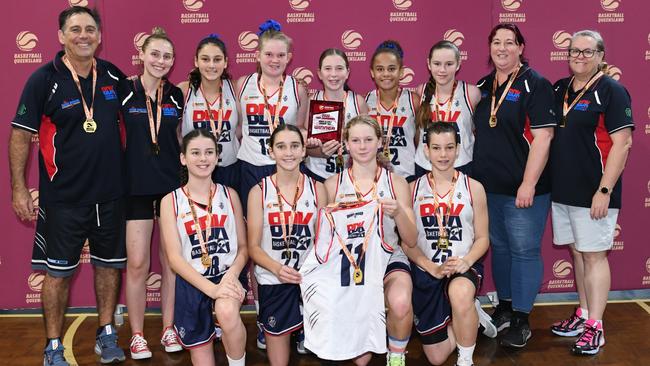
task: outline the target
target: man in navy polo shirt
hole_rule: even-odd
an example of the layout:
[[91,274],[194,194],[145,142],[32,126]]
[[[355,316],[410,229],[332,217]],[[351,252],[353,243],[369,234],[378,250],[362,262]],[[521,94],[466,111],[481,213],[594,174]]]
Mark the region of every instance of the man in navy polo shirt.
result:
[[[104,364],[125,360],[124,352],[117,346],[117,333],[112,324],[112,316],[118,298],[121,272],[126,263],[125,244],[125,223],[123,205],[122,156],[118,115],[120,104],[116,93],[118,81],[125,76],[115,65],[93,57],[101,41],[100,20],[96,12],[87,8],[74,6],[63,11],[59,16],[58,38],[63,47],[54,60],[35,71],[28,80],[22,94],[10,137],[10,161],[14,210],[23,221],[38,220],[32,259],[32,268],[46,271],[42,295],[46,334],[48,339],[44,354],[44,365],[66,366],[61,336],[69,292],[70,279],[77,267],[84,242],[88,239],[93,267],[99,322],[95,350]],[[39,167],[40,207],[34,207],[25,183],[25,167],[28,160],[31,136],[38,133],[40,142]]]

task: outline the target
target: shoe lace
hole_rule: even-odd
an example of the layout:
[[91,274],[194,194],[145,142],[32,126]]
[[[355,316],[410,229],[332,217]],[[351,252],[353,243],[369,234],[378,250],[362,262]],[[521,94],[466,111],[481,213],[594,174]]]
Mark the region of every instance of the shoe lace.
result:
[[116,335],[114,331],[112,334],[106,334],[100,335],[99,340],[102,347],[103,348],[109,348],[116,347],[117,345],[117,333]]
[[586,327],[584,331],[576,343],[580,345],[584,345],[592,343],[593,340],[597,332],[595,328],[591,327]]
[[564,328],[570,327],[572,325],[577,324],[580,322],[581,318],[580,318],[574,314],[572,316],[557,323],[556,322],[556,326],[558,326]]
[[143,350],[147,348],[147,342],[143,337],[139,335],[134,335],[131,341],[131,347],[139,351]]
[[63,347],[59,347],[58,349],[46,351],[47,364],[51,364],[65,361],[64,354],[64,349]]
[[163,335],[162,340],[165,343],[178,343],[177,339],[176,334],[171,328],[167,328]]

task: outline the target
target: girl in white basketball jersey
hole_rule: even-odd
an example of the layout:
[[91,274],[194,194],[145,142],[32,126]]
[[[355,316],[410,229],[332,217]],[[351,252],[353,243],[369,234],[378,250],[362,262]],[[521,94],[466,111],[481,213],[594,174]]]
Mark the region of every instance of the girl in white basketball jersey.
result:
[[[319,59],[319,66],[318,75],[323,84],[323,90],[316,93],[311,99],[316,100],[344,102],[344,123],[361,114],[368,114],[368,109],[363,97],[355,93],[346,85],[350,72],[348,59],[344,52],[338,49],[330,48],[322,52]],[[309,156],[306,161],[306,166],[315,179],[322,182],[334,174],[342,171],[345,165],[348,153],[342,147],[342,141],[331,140],[321,145],[320,140],[315,140],[320,146],[313,149],[308,149]]]
[[448,41],[439,41],[430,49],[427,61],[427,66],[430,72],[429,80],[418,88],[422,93],[422,100],[416,118],[420,138],[415,157],[415,165],[416,176],[419,177],[431,171],[431,165],[426,152],[427,151],[425,129],[432,122],[440,121],[452,123],[460,137],[459,155],[455,163],[455,169],[471,176],[471,165],[474,141],[474,126],[472,118],[476,106],[480,100],[481,95],[479,90],[476,86],[455,79],[455,74],[460,69],[461,55],[457,46]]
[[395,172],[409,181],[415,180],[415,164],[414,160],[417,142],[415,117],[420,103],[420,99],[417,93],[401,88],[399,84],[400,79],[403,75],[403,51],[400,45],[395,41],[388,40],[381,43],[374,52],[371,62],[371,75],[376,85],[376,89],[369,92],[366,97],[366,102],[370,111],[369,114],[378,121],[384,132],[382,152],[391,163]]
[[[382,206],[383,212],[384,241],[395,250],[384,274],[384,297],[389,312],[386,319],[389,342],[389,362],[397,365],[404,364],[404,353],[410,336],[412,324],[411,291],[411,281],[409,273],[408,262],[393,260],[403,254],[399,248],[401,243],[405,246],[415,246],[417,238],[414,218],[411,206],[408,186],[405,179],[385,167],[390,165],[381,152],[382,146],[382,131],[377,121],[371,117],[361,115],[350,120],[344,130],[344,140],[351,157],[348,169],[327,179],[325,184],[328,194],[328,202],[355,201],[360,199],[369,200],[378,199]],[[355,359],[355,363],[362,364],[368,363],[371,357],[368,352]]]
[[[413,203],[418,229],[418,247],[405,249],[412,262],[413,290],[413,306],[416,319],[416,328],[420,335],[426,357],[432,364],[441,365],[454,350],[458,349],[457,366],[469,366],[473,364],[472,359],[480,316],[484,317],[480,323],[491,324],[487,315],[478,307],[480,315],[477,311],[475,296],[481,284],[483,269],[480,259],[485,253],[489,246],[486,196],[482,185],[461,172],[454,169],[454,162],[459,154],[459,140],[455,128],[449,123],[435,122],[426,129],[427,137],[426,153],[432,165],[432,170],[412,183]],[[447,326],[453,318],[452,327]],[[497,329],[492,328],[494,337]]]
[[291,47],[292,43],[291,39],[281,31],[280,24],[273,20],[268,20],[260,26],[259,43],[256,53],[258,64],[258,72],[240,78],[237,82],[236,86],[239,96],[242,121],[242,139],[238,156],[241,166],[241,187],[239,192],[243,202],[247,202],[247,196],[251,187],[259,183],[260,179],[271,174],[275,171],[275,163],[269,155],[269,139],[274,129],[278,126],[284,124],[291,124],[302,128],[308,105],[308,97],[306,89],[301,85],[291,75],[285,75],[286,68],[292,57]]
[[214,134],[218,142],[218,167],[213,174],[213,181],[234,188],[239,187],[239,166],[236,161],[242,132],[238,129],[239,122],[238,101],[229,75],[227,71],[228,59],[225,43],[215,34],[210,34],[199,42],[196,49],[194,61],[195,68],[190,72],[188,81],[181,82],[179,86],[185,95],[185,106],[181,131],[183,136],[196,128],[206,128]]
[[248,199],[248,240],[251,259],[255,262],[255,275],[258,285],[259,307],[259,320],[265,332],[267,354],[271,365],[288,365],[290,350],[290,337],[293,332],[302,328],[303,320],[300,303],[301,299],[300,288],[301,277],[298,271],[312,245],[318,211],[326,202],[326,194],[324,186],[300,172],[300,163],[304,157],[306,150],[302,133],[298,128],[292,125],[285,124],[277,127],[270,138],[270,157],[277,163],[277,172],[264,178],[251,189]]
[[187,184],[164,197],[161,206],[161,237],[170,266],[177,275],[176,281],[175,328],[184,347],[189,348],[193,365],[216,365],[212,342],[216,335],[212,311],[214,311],[223,333],[222,339],[229,365],[245,365],[246,332],[239,313],[246,292],[238,278],[247,260],[246,232],[240,202],[234,189],[212,182],[211,175],[217,163],[217,142],[213,134],[205,129],[198,129],[190,132],[183,138],[181,163],[187,167],[188,177]]

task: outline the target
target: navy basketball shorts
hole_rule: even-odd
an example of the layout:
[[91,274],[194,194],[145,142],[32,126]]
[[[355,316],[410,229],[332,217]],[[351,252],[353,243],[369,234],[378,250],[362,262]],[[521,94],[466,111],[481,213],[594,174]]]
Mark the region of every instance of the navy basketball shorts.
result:
[[279,336],[289,334],[302,327],[303,323],[303,318],[301,308],[301,296],[299,284],[279,284],[277,285],[258,285],[259,311],[259,319],[265,332],[274,336]]
[[125,225],[125,204],[122,198],[116,200],[85,206],[70,206],[50,205],[39,208],[36,230],[31,263],[34,270],[42,270],[54,277],[67,277],[72,275],[78,267],[82,250],[87,238],[91,264],[95,266],[121,269],[126,266]]
[[273,174],[276,170],[275,164],[270,165],[258,166],[254,165],[242,160],[239,161],[240,167],[240,184],[237,188],[237,192],[241,200],[244,212],[246,214],[247,206],[247,200],[248,194],[252,187],[259,183],[265,177]]
[[[236,162],[230,165],[226,166],[217,166],[213,172],[212,177],[213,181],[215,182],[234,189],[237,191],[239,190],[241,182],[241,172],[240,161],[236,161]],[[246,203],[241,203],[244,205]]]
[[137,195],[128,197],[126,204],[126,220],[151,220],[156,217],[160,217],[160,207],[161,201],[165,194],[157,194],[155,195]]
[[391,255],[388,262],[387,267],[385,271],[384,278],[385,279],[393,272],[398,272],[396,271],[404,272],[410,274],[411,270],[410,265],[408,258],[403,251],[400,245],[395,245],[395,250]]
[[480,288],[483,271],[483,263],[477,262],[466,272],[462,274],[455,274],[448,278],[437,279],[416,265],[412,265],[412,274],[413,288],[412,299],[414,315],[414,322],[416,329],[420,335],[422,344],[426,345],[440,343],[448,338],[447,327],[451,319],[451,306],[449,300],[447,291],[449,283],[454,279],[458,277],[468,278],[475,286],[477,290]]

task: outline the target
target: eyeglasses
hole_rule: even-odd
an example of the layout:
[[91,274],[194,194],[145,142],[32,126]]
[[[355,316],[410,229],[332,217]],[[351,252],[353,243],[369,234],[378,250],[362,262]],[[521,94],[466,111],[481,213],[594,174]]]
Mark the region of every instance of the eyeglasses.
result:
[[585,49],[583,50],[572,48],[573,49],[569,49],[569,56],[574,58],[578,58],[581,54],[586,58],[590,58],[594,57],[595,54],[601,52],[600,50]]

